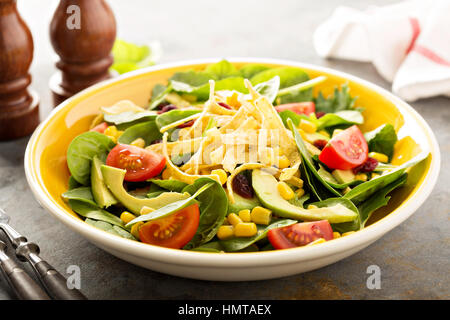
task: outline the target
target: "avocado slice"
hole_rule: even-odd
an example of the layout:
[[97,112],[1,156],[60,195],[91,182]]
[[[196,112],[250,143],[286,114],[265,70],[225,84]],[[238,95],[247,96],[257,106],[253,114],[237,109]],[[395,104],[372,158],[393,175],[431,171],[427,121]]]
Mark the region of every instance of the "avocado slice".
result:
[[355,180],[355,174],[350,170],[341,170],[337,169],[333,171],[332,174],[339,183],[344,184],[349,183]]
[[104,182],[101,170],[100,168],[103,163],[97,156],[94,156],[92,163],[91,170],[91,188],[94,199],[98,206],[102,208],[106,208],[110,206],[118,203],[114,196],[109,190]]
[[339,223],[352,221],[357,218],[357,213],[347,208],[341,204],[337,204],[329,207],[316,208],[312,209],[306,209],[293,205],[283,198],[282,198],[277,189],[277,180],[272,175],[257,169],[252,171],[252,185],[257,196],[264,206],[272,210],[277,215],[281,217],[305,221],[327,220],[331,223]]
[[140,215],[140,211],[142,207],[146,206],[154,209],[158,209],[168,204],[175,202],[175,201],[187,199],[190,195],[187,193],[165,192],[156,197],[150,199],[148,198],[137,198],[128,193],[123,186],[126,170],[120,169],[102,164],[101,170],[105,184],[117,200],[123,204],[126,208],[136,215]]
[[228,211],[228,213],[236,213],[236,215],[239,211],[247,209],[251,210],[255,207],[257,206],[261,206],[261,203],[257,197],[255,196],[251,198],[245,198],[234,192],[233,193],[234,201],[233,205],[229,200]]

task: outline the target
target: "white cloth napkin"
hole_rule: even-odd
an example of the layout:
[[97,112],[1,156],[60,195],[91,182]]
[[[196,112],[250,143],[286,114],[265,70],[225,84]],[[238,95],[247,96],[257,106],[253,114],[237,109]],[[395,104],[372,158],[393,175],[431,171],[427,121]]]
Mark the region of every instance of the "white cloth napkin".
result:
[[391,82],[393,92],[408,101],[440,95],[450,95],[450,0],[410,0],[383,7],[371,7],[362,12],[348,7],[337,7],[331,17],[317,28],[313,36],[314,46],[320,57],[372,62],[382,77]]

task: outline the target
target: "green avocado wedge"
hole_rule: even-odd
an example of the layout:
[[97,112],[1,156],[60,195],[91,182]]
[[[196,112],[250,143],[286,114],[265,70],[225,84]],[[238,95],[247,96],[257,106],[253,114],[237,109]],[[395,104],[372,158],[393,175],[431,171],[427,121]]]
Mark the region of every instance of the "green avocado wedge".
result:
[[233,191],[233,196],[235,201],[232,203],[229,202],[228,209],[228,213],[237,213],[242,210],[247,210],[245,209],[251,210],[255,207],[257,206],[261,206],[261,203],[257,197],[255,196],[249,199],[245,198],[234,192]]
[[252,175],[252,185],[257,196],[264,206],[272,210],[277,215],[281,217],[305,221],[327,220],[331,223],[336,223],[349,222],[358,218],[358,213],[349,209],[341,204],[338,203],[328,207],[309,209],[304,209],[294,205],[282,198],[277,189],[277,179],[271,175],[260,170],[253,170]]
[[101,170],[105,184],[117,200],[133,213],[139,216],[141,210],[144,206],[152,208],[156,210],[167,205],[177,201],[186,199],[191,196],[187,193],[165,192],[156,197],[150,199],[146,198],[138,198],[131,195],[126,191],[123,185],[126,170],[116,168],[105,165],[101,165]]
[[101,165],[104,163],[95,155],[92,162],[91,171],[91,188],[93,197],[98,206],[102,208],[106,208],[112,205],[117,204],[117,200],[115,198],[109,190],[104,182],[101,170]]

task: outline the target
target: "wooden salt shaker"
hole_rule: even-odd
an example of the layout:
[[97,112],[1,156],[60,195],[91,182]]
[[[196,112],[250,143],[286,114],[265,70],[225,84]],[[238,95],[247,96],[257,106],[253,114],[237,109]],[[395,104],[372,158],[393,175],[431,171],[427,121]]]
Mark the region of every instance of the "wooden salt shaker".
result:
[[109,68],[113,62],[111,52],[116,36],[116,23],[113,12],[104,0],[61,0],[50,23],[50,35],[52,46],[61,59],[55,64],[59,71],[50,79],[50,85],[53,95],[53,101],[55,106],[76,93],[100,81],[110,78]]
[[0,0],[0,114],[0,141],[9,140],[29,135],[36,127],[39,123],[39,100],[36,92],[27,89],[31,82],[31,76],[28,71],[32,61],[34,48],[31,32],[17,11],[16,0]]

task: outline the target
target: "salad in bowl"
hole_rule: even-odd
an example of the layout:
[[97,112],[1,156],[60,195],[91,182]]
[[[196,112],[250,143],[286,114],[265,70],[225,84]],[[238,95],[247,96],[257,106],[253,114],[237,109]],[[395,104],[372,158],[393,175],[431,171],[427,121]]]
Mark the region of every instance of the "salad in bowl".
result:
[[76,135],[67,149],[67,166],[70,172],[69,188],[61,197],[86,223],[118,236],[152,245],[183,250],[211,252],[247,252],[276,250],[320,244],[362,230],[375,210],[389,204],[390,193],[405,184],[410,169],[429,155],[416,149],[410,160],[395,156],[395,146],[399,143],[395,126],[387,123],[367,132],[360,131],[366,120],[363,115],[364,105],[359,105],[346,83],[336,86],[332,95],[314,91],[315,86],[327,80],[325,75],[311,78],[301,68],[288,66],[272,67],[255,63],[244,64],[239,69],[225,59],[201,69],[175,72],[167,83],[154,85],[148,106],[139,106],[127,99],[102,107],[91,124],[89,131]]

